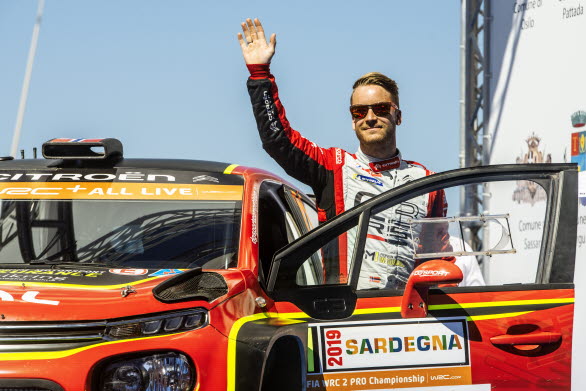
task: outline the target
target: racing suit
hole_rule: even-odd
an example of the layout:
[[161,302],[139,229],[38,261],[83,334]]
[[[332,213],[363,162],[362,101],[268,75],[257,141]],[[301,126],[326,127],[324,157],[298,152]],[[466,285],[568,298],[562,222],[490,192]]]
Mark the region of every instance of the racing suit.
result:
[[[291,127],[280,99],[274,77],[270,73],[268,63],[247,65],[251,74],[247,85],[263,147],[289,175],[310,186],[315,193],[320,223],[378,194],[408,182],[432,174],[425,167],[418,163],[402,159],[400,152],[394,158],[382,160],[364,154],[360,149],[353,154],[338,148],[322,148],[303,137]],[[411,218],[446,216],[447,204],[443,190],[416,197],[371,217],[359,281],[357,289],[386,288],[402,288],[415,266],[412,238],[423,235],[421,224],[413,226],[413,237],[407,220]],[[356,237],[354,229],[338,238],[338,262],[324,262],[324,271],[329,282],[344,282],[348,272],[348,255],[352,254]],[[447,230],[433,233],[435,242],[449,246]]]

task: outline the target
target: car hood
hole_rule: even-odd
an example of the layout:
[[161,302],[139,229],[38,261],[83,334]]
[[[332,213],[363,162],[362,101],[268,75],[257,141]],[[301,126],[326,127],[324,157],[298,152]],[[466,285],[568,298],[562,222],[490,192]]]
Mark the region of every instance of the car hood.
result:
[[245,284],[241,272],[237,270],[220,270],[206,271],[220,276],[226,283],[226,293],[209,301],[202,299],[172,303],[164,303],[155,298],[152,288],[186,271],[182,269],[138,269],[78,268],[58,268],[43,267],[39,268],[8,268],[0,270],[0,323],[14,321],[59,321],[112,319],[186,308],[200,307],[209,309],[244,290]]

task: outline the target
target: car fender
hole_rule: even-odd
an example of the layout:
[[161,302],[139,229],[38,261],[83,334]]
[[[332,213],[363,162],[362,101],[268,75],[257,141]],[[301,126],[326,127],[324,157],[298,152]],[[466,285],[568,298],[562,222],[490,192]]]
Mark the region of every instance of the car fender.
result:
[[228,390],[243,391],[251,391],[275,389],[276,381],[281,391],[302,389],[306,374],[307,363],[304,346],[307,346],[307,322],[276,317],[276,314],[258,314],[242,320],[241,325],[236,325],[235,340],[231,341],[234,348],[229,354],[228,369]]

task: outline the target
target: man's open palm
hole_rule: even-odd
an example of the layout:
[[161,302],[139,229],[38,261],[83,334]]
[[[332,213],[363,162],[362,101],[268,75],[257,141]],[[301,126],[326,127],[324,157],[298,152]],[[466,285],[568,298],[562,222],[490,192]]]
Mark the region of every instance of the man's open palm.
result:
[[270,37],[270,41],[267,43],[263,27],[258,19],[254,19],[254,23],[251,19],[246,19],[246,22],[241,24],[243,33],[238,33],[238,38],[246,64],[266,64],[270,62],[275,52],[276,42],[276,35],[272,34]]

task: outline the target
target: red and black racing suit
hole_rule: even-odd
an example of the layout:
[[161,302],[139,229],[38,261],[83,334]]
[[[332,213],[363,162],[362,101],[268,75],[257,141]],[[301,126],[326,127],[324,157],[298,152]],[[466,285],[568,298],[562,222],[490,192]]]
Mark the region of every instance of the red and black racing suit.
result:
[[[338,148],[322,148],[302,136],[290,126],[280,99],[274,77],[270,73],[268,64],[247,65],[251,74],[247,85],[263,147],[289,175],[310,186],[316,195],[319,218],[321,223],[380,193],[405,183],[432,174],[425,167],[415,162],[403,160],[400,154],[391,159],[383,160],[368,156],[360,150],[353,154]],[[415,265],[413,258],[412,236],[417,237],[424,234],[421,224],[412,227],[407,220],[414,218],[446,216],[447,204],[443,190],[416,197],[378,214],[371,218],[358,287],[359,289],[380,288],[400,288],[405,284]],[[354,245],[355,235],[349,234],[339,237],[339,262],[328,262],[324,265],[326,276],[344,276],[348,271],[347,254],[351,254]],[[431,241],[449,246],[447,230],[434,233]]]

